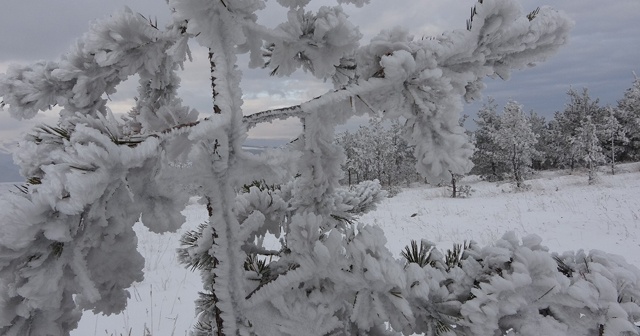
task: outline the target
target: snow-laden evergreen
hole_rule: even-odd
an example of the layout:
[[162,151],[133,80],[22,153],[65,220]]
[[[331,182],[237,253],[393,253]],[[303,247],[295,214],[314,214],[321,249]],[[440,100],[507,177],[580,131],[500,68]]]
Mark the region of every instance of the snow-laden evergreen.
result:
[[[630,103],[623,103],[626,98],[620,101],[619,107],[600,106],[598,99],[593,99],[586,88],[579,92],[571,88],[567,93],[569,100],[564,109],[555,113],[554,117],[548,122],[534,111],[530,111],[526,119],[531,125],[531,129],[537,138],[531,158],[531,167],[535,170],[570,168],[572,170],[579,168],[589,169],[588,160],[584,160],[584,142],[587,137],[582,134],[582,126],[590,119],[595,128],[595,137],[592,144],[599,146],[611,168],[611,173],[615,174],[615,162],[625,162],[633,159],[635,151],[633,143],[636,110],[633,104],[632,88],[626,91]],[[476,150],[472,159],[475,165],[472,171],[487,180],[501,180],[509,169],[510,163],[500,158],[508,155],[505,148],[500,148],[492,135],[501,132],[501,121],[497,112],[497,106],[491,98],[480,110],[476,121],[477,129],[473,134]]]
[[535,149],[535,145],[538,141],[536,135],[533,131],[530,123],[524,114],[523,107],[514,101],[509,101],[504,108],[504,112],[500,117],[500,127],[494,135],[495,140],[503,155],[503,161],[507,163],[511,180],[514,182],[517,188],[523,187],[524,178],[531,172],[532,158],[538,154]]
[[488,101],[486,102],[477,114],[477,118],[475,121],[477,128],[474,134],[475,151],[472,160],[474,163],[472,173],[479,175],[485,180],[494,181],[502,180],[508,168],[503,160],[504,156],[501,154],[501,150],[496,141],[495,135],[500,128],[500,118],[497,112],[498,106],[493,98],[489,97]]
[[629,143],[629,139],[626,134],[625,129],[617,117],[614,109],[608,106],[607,110],[608,114],[605,116],[603,128],[599,137],[602,141],[604,143],[609,145],[608,153],[604,153],[608,160],[611,168],[611,175],[615,174],[615,170],[617,159],[625,150],[624,146]]
[[636,160],[640,159],[640,78],[636,75],[631,87],[626,90],[622,99],[618,103],[617,109],[615,110],[616,116],[620,123],[628,141],[624,145],[623,159],[630,160]]
[[[414,149],[417,171],[430,180],[450,179],[450,173],[468,173],[473,147],[458,122],[464,101],[479,97],[484,76],[509,77],[510,72],[546,59],[566,42],[572,23],[565,15],[545,6],[526,15],[513,0],[481,0],[475,7],[465,29],[417,40],[401,27],[383,31],[369,43],[359,46],[361,35],[339,6],[307,11],[308,0],[276,2],[289,10],[284,22],[272,29],[259,24],[257,18],[268,3],[258,0],[216,1],[194,0],[168,0],[174,19],[165,29],[127,10],[99,22],[59,61],[12,68],[0,78],[0,93],[12,116],[30,118],[56,104],[62,107],[58,125],[38,127],[23,141],[17,158],[28,181],[22,193],[3,200],[0,277],[3,290],[0,302],[0,332],[7,335],[65,335],[76,326],[82,309],[110,313],[122,311],[131,283],[142,278],[142,259],[135,251],[136,236],[131,226],[139,219],[154,232],[175,231],[184,221],[180,214],[190,196],[197,196],[208,209],[208,221],[183,237],[180,258],[187,266],[201,270],[203,286],[199,300],[196,335],[387,335],[412,333],[474,335],[502,334],[511,329],[522,335],[535,335],[541,325],[546,334],[560,334],[569,330],[614,334],[631,329],[638,318],[638,272],[617,257],[598,252],[552,257],[533,235],[520,242],[510,233],[494,246],[481,247],[473,243],[445,256],[425,241],[406,252],[408,262],[396,259],[386,247],[382,229],[357,223],[360,215],[370,210],[385,196],[376,182],[365,182],[347,191],[339,187],[345,153],[333,140],[335,127],[352,116],[367,113],[389,119],[404,118],[403,136]],[[275,75],[286,76],[300,68],[335,84],[334,90],[302,104],[243,117],[237,53],[250,53],[250,66],[265,66]],[[187,42],[192,39],[208,49],[211,68],[213,112],[203,119],[174,95],[179,82],[175,72],[190,55]],[[241,149],[248,128],[258,123],[293,116],[303,120],[304,132],[286,150],[253,155]],[[123,121],[111,116],[105,96],[114,92],[118,84],[133,74],[141,76],[138,103]],[[279,248],[263,243],[272,236],[280,237]],[[367,1],[345,1],[341,2],[364,6]]]
[[588,170],[588,180],[590,184],[596,182],[597,178],[596,169],[598,165],[605,162],[605,157],[597,135],[596,126],[589,115],[579,124],[581,125],[576,129],[577,133],[576,145],[579,150],[581,162],[583,161]]
[[550,166],[549,158],[547,154],[550,150],[550,134],[547,122],[544,117],[532,110],[531,110],[527,116],[527,120],[531,125],[531,129],[538,140],[534,146],[535,152],[532,158],[532,169],[537,170],[541,170]]
[[606,115],[605,110],[599,106],[599,100],[591,98],[586,88],[584,88],[581,93],[571,88],[567,93],[569,101],[566,105],[564,110],[555,114],[554,123],[552,127],[553,141],[556,145],[553,155],[557,157],[556,162],[562,167],[567,167],[572,170],[576,168],[583,162],[588,162],[582,160],[582,154],[583,138],[579,129],[585,123],[587,118],[590,118],[594,124],[598,126],[598,131],[604,124],[602,118]]

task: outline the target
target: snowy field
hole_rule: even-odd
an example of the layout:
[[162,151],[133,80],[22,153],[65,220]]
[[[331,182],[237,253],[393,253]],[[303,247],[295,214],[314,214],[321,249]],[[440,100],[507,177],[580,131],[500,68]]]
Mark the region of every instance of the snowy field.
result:
[[[444,251],[454,243],[472,239],[482,244],[489,244],[509,230],[516,231],[519,236],[535,233],[543,238],[543,244],[558,252],[580,249],[598,249],[624,256],[632,264],[640,267],[640,163],[620,166],[620,172],[614,176],[601,172],[601,181],[596,185],[588,186],[586,174],[565,175],[561,172],[544,172],[529,182],[531,191],[512,193],[508,184],[486,183],[468,176],[461,184],[469,184],[475,191],[469,199],[450,199],[445,189],[426,186],[416,186],[405,190],[393,198],[384,200],[377,210],[362,217],[365,223],[382,226],[387,235],[389,249],[398,255],[403,247],[412,239],[424,238],[437,243]],[[159,235],[151,233],[140,225],[136,225],[139,241],[139,250],[146,259],[145,280],[132,288],[128,309],[122,314],[108,317],[85,313],[78,329],[71,333],[75,336],[102,335],[107,336],[142,336],[187,335],[191,325],[195,322],[193,302],[201,285],[198,274],[185,269],[176,261],[175,252],[180,234],[206,220],[206,210],[195,204],[190,204],[185,211],[188,221],[179,233]],[[11,184],[2,184],[1,189],[13,188]]]

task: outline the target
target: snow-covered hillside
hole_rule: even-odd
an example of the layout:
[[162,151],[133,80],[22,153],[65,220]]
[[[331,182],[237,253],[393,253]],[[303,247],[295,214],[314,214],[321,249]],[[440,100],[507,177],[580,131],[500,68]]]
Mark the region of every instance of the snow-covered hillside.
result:
[[[528,182],[532,187],[529,192],[509,193],[510,185],[483,182],[469,177],[462,183],[471,185],[475,191],[469,199],[451,199],[444,188],[417,186],[405,190],[393,198],[384,200],[377,210],[364,216],[362,222],[381,226],[386,232],[389,249],[399,256],[401,249],[412,239],[424,238],[434,242],[445,251],[452,243],[472,239],[482,244],[489,244],[509,230],[515,230],[519,236],[534,233],[540,235],[544,244],[554,251],[574,250],[579,248],[598,249],[622,255],[632,264],[640,267],[640,163],[621,166],[621,173],[614,176],[602,173],[600,184],[588,186],[585,174],[566,175],[561,172],[547,172]],[[201,287],[198,273],[187,270],[177,263],[174,252],[181,233],[206,220],[206,211],[194,202],[185,211],[188,221],[177,234],[155,235],[141,226],[135,227],[139,240],[139,250],[146,259],[145,280],[132,288],[127,310],[119,315],[106,317],[85,313],[79,327],[71,335],[80,336],[94,335],[117,336],[124,335],[145,336],[145,328],[153,336],[176,335],[187,335],[190,327],[195,322],[193,301]]]

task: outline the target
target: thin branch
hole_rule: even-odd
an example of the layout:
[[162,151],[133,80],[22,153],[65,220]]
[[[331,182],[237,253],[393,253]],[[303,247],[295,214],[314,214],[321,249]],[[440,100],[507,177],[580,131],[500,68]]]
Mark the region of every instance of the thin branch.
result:
[[[322,105],[334,102],[344,101],[348,102],[348,98],[357,97],[370,109],[375,113],[375,110],[362,96],[367,93],[380,88],[385,85],[390,85],[394,82],[378,78],[372,78],[360,84],[352,84],[342,88],[331,91],[300,104],[282,108],[268,110],[249,115],[243,117],[243,122],[247,128],[251,128],[260,123],[270,122],[279,119],[286,119],[290,117],[297,117],[301,118],[305,115],[311,113],[306,107],[310,105]],[[317,108],[311,108],[314,110]]]
[[290,117],[300,117],[304,115],[304,111],[302,108],[302,103],[297,105],[275,109],[268,110],[249,115],[243,117],[243,122],[248,129],[252,128],[261,123],[271,122],[278,119],[282,120],[286,119]]
[[242,249],[248,254],[257,254],[265,256],[278,256],[280,255],[282,251],[274,250],[269,250],[262,247],[260,247],[254,244],[247,243],[242,246]]
[[373,113],[377,113],[377,111],[373,109],[373,107],[365,100],[360,96],[362,95],[356,95],[356,97],[360,99],[365,106],[367,106]]

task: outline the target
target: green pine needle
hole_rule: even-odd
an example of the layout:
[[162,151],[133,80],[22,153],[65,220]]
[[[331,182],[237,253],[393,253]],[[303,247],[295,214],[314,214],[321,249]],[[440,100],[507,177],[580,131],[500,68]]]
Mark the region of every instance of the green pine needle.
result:
[[29,177],[26,182],[31,185],[38,185],[42,183],[42,182],[41,178],[37,177]]
[[35,130],[42,132],[55,137],[62,138],[67,139],[65,140],[70,140],[70,132],[64,128],[45,125],[40,125],[36,127],[35,126]]
[[14,185],[15,188],[19,190],[18,191],[26,195],[28,195],[28,186],[26,185]]
[[64,243],[60,242],[55,242],[50,245],[52,252],[53,255],[57,258],[61,256],[64,248]]
[[532,21],[538,15],[540,11],[540,7],[537,8],[526,16],[529,21]]
[[269,271],[267,260],[258,258],[257,254],[249,254],[246,259],[244,263],[244,269],[248,271],[252,271],[258,273],[263,278]]
[[445,258],[445,265],[447,266],[447,270],[451,270],[453,268],[457,267],[461,267],[461,262],[463,258],[463,253],[469,246],[466,240],[463,244],[454,244],[453,250],[447,250]]
[[553,258],[556,262],[558,264],[557,269],[567,277],[572,277],[575,271],[572,267],[568,265],[558,256],[553,256]]
[[207,223],[200,224],[196,230],[191,230],[184,233],[180,240],[181,247],[177,249],[177,253],[179,262],[192,270],[200,269],[201,270],[209,270],[214,268],[217,264],[217,260],[206,251],[202,253],[192,254],[190,250],[197,248],[199,238],[202,237],[203,231],[209,224]]
[[435,266],[435,261],[431,261],[431,252],[434,247],[421,241],[419,249],[416,240],[411,240],[410,246],[405,246],[405,249],[400,254],[406,259],[408,263],[415,263],[424,268],[427,265]]
[[446,324],[441,321],[436,321],[436,335],[442,335],[451,331],[452,330],[450,326]]

